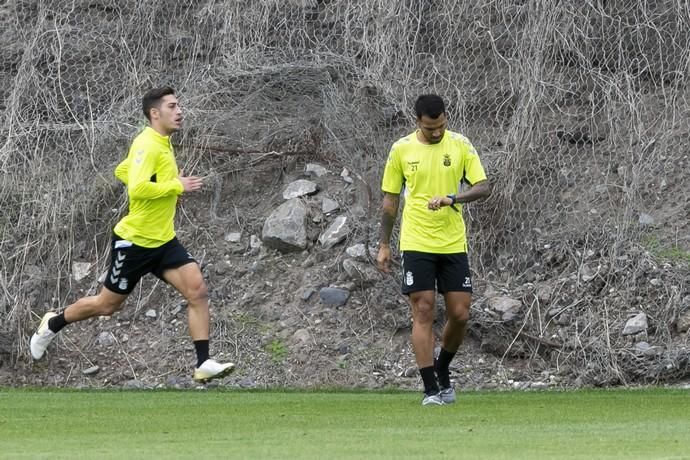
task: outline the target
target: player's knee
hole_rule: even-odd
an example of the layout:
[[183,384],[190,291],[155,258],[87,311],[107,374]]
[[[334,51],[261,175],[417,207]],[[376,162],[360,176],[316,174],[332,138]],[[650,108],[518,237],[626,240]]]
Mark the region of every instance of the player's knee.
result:
[[192,304],[205,301],[208,299],[208,289],[206,284],[202,277],[200,279],[190,284],[185,295],[186,299]]
[[421,323],[429,323],[433,322],[434,312],[434,306],[433,302],[429,302],[421,300],[416,302],[413,307],[413,319]]
[[470,309],[463,305],[461,306],[456,306],[455,308],[447,309],[447,319],[454,322],[459,323],[466,323],[470,318]]

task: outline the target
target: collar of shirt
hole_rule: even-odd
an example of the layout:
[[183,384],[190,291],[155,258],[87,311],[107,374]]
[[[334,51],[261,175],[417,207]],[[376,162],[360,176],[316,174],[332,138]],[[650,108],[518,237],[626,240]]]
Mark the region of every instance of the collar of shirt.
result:
[[154,142],[166,148],[170,148],[171,146],[170,140],[170,136],[164,136],[159,133],[148,125],[145,129],[146,136]]

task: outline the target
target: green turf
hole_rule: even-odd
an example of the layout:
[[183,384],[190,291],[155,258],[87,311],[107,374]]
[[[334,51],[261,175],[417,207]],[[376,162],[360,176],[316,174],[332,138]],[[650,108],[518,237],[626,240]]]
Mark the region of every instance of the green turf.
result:
[[584,459],[690,459],[690,394],[681,390],[664,390],[548,392],[462,392],[457,404],[441,407],[421,407],[419,394],[406,392],[290,392],[268,391],[152,391],[144,392],[12,390],[0,390],[0,458],[123,458],[127,459],[172,458],[353,458]]

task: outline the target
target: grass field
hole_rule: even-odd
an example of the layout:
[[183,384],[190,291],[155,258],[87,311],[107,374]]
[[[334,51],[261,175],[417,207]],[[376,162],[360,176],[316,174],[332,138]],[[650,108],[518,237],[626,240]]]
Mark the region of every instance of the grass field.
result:
[[560,392],[461,392],[458,403],[441,407],[421,407],[419,394],[407,392],[301,392],[259,391],[76,391],[0,389],[0,458],[14,459],[33,458],[124,458],[128,459],[175,458],[322,458],[331,459],[348,458],[589,459],[690,459],[690,395],[687,391],[662,389]]

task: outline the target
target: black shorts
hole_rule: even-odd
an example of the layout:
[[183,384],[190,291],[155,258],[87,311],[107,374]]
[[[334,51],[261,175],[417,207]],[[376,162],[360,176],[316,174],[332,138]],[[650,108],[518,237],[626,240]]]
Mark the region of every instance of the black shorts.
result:
[[440,294],[453,291],[472,292],[472,281],[467,253],[439,254],[411,251],[404,251],[402,255],[402,293],[408,295],[413,292],[437,289]]
[[147,248],[135,245],[113,233],[111,248],[111,264],[104,282],[104,286],[111,291],[120,294],[129,294],[144,274],[151,273],[163,280],[163,272],[168,269],[173,269],[189,263],[196,263],[195,259],[187,251],[178,240],[174,238],[161,246],[156,248]]

